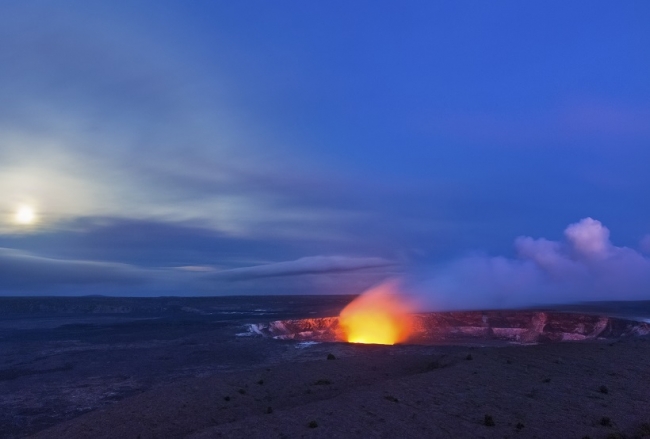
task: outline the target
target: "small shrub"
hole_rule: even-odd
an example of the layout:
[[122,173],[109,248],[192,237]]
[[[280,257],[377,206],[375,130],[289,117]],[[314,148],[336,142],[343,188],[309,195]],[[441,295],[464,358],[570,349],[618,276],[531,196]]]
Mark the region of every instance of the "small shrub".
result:
[[520,430],[524,428],[526,426],[523,423],[519,422],[515,426],[517,430]]
[[495,426],[495,424],[494,420],[492,416],[486,414],[484,417],[484,425],[490,427]]
[[231,400],[230,396],[226,396],[225,395],[224,400],[228,402],[229,401]]
[[609,417],[602,417],[600,421],[600,425],[603,426],[610,426],[612,425],[611,420]]
[[469,360],[473,360],[473,358],[471,354],[468,354],[465,359],[469,361]]
[[267,407],[266,412],[266,414],[272,414],[273,412],[273,411],[272,407],[268,406],[270,407]]
[[441,365],[439,361],[437,360],[435,360],[427,365],[427,370],[433,370],[441,368]]
[[327,360],[336,360],[336,356],[334,354],[330,353],[328,353],[327,358]]
[[306,425],[310,428],[316,428],[318,427],[318,423],[314,420],[311,421]]
[[238,392],[239,393],[242,395],[246,394],[246,391],[242,388],[243,389],[239,389]]
[[551,379],[549,378],[545,378],[544,380],[543,378],[543,383],[550,383]]
[[318,385],[330,385],[331,383],[331,381],[327,379],[319,379],[313,384]]
[[604,394],[608,394],[608,389],[605,385],[601,385],[599,388],[599,392]]
[[396,397],[389,395],[385,396],[385,398],[389,401],[396,403],[400,402],[399,401]]
[[262,385],[264,384],[264,380],[262,379],[260,379],[257,383],[258,385]]

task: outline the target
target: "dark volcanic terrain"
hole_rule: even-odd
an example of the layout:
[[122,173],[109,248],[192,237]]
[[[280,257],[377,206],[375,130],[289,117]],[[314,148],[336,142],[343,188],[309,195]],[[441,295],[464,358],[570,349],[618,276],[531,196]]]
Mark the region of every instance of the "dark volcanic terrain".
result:
[[[526,346],[485,343],[479,338],[463,346],[368,346],[339,343],[312,344],[301,340],[276,340],[251,334],[249,328],[274,322],[336,315],[352,297],[259,297],[122,299],[99,297],[77,298],[0,298],[0,438],[20,438],[39,432],[41,438],[162,437],[399,437],[604,437],[619,433],[635,438],[649,433],[650,345],[646,336],[634,336],[624,331],[616,335],[624,338]],[[623,304],[615,314],[619,317],[647,318],[648,303]],[[570,310],[601,314],[600,304]],[[588,316],[586,322],[600,322],[603,318]],[[583,330],[592,334],[594,326],[585,325]]]
[[204,376],[219,372],[287,361],[299,352],[291,345],[249,337],[248,324],[271,319],[334,315],[352,299],[346,296],[312,297],[275,297],[171,298],[116,298],[104,297],[0,298],[0,439],[18,438],[98,408],[108,406],[126,397],[188,377]]

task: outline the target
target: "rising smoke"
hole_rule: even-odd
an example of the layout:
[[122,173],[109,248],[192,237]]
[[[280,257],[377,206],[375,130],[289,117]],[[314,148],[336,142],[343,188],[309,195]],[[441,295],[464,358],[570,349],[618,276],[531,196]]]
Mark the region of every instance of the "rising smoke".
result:
[[414,282],[411,289],[417,291],[425,307],[430,310],[473,309],[504,308],[589,301],[650,300],[650,258],[631,248],[614,246],[610,241],[609,230],[598,221],[591,218],[586,218],[566,228],[563,241],[551,241],[543,238],[519,237],[514,241],[518,256],[514,259],[502,257],[471,256],[456,260],[439,268],[422,280]]

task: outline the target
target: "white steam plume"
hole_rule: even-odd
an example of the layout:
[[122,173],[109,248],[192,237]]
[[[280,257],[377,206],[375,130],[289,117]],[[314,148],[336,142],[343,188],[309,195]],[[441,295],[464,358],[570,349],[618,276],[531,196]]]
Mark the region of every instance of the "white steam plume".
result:
[[614,246],[609,239],[609,230],[598,221],[591,218],[586,218],[567,227],[564,233],[565,241],[550,241],[542,238],[520,237],[514,241],[519,258],[472,256],[454,261],[436,270],[432,276],[421,282],[417,282],[415,289],[420,293],[427,308],[434,310],[504,308],[589,301],[650,300],[650,258],[631,248]]

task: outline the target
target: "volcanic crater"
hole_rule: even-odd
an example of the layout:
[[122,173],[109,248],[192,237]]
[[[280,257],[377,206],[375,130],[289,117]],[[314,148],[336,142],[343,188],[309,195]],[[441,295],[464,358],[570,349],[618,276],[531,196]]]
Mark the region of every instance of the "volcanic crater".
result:
[[[502,342],[520,344],[546,343],[595,339],[612,339],[650,334],[650,323],[597,315],[546,311],[464,311],[462,312],[437,312],[410,314],[410,335],[402,343],[425,345],[452,344],[488,344]],[[251,332],[276,339],[287,340],[327,342],[348,342],[347,336],[341,326],[339,316],[319,318],[280,320],[267,323],[252,324],[249,328]]]

